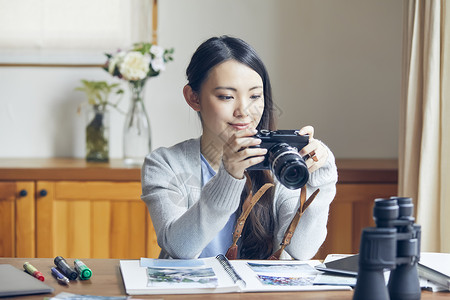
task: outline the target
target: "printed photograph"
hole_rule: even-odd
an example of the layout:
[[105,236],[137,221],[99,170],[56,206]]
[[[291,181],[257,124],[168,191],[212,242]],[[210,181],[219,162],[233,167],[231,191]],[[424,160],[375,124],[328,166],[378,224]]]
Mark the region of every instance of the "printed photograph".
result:
[[281,286],[306,286],[313,285],[313,283],[315,276],[295,277],[281,277],[273,276],[257,275],[260,280],[264,285]]
[[175,284],[179,287],[185,286],[195,288],[216,287],[218,284],[218,280],[212,268],[153,268],[149,267],[147,270],[148,282],[147,286],[156,286],[161,287],[174,285]]
[[264,285],[281,286],[303,286],[312,285],[314,280],[316,276],[319,272],[314,268],[308,264],[290,264],[288,263],[284,264],[262,263],[253,263],[249,262],[248,265],[257,275],[259,279]]
[[314,275],[318,274],[317,270],[308,264],[272,264],[250,263],[249,261],[248,265],[254,272],[259,273],[266,273],[289,274],[310,274]]

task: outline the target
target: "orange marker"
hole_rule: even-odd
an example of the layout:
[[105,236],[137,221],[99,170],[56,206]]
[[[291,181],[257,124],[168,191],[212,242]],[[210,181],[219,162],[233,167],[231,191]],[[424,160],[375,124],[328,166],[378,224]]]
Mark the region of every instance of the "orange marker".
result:
[[27,273],[28,273],[33,276],[42,281],[44,281],[45,278],[44,278],[43,274],[39,271],[33,266],[28,262],[25,262],[23,266]]

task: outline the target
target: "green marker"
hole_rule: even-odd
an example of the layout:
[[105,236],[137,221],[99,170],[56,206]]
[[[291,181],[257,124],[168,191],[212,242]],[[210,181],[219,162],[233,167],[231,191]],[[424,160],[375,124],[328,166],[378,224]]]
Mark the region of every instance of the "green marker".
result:
[[80,260],[79,259],[75,259],[74,263],[75,269],[79,275],[79,276],[81,280],[85,280],[89,279],[92,275],[92,271]]

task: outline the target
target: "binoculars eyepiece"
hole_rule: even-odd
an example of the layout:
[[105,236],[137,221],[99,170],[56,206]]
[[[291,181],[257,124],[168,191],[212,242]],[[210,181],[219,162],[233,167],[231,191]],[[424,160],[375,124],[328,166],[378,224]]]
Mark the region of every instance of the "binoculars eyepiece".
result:
[[[373,213],[376,226],[364,228],[362,232],[360,246],[358,275],[353,298],[355,300],[383,299],[414,300],[420,299],[421,293],[417,269],[417,265],[420,255],[420,238],[421,230],[420,225],[414,224],[412,199],[402,197],[376,198]],[[386,269],[391,270],[387,287],[385,282],[384,273]]]

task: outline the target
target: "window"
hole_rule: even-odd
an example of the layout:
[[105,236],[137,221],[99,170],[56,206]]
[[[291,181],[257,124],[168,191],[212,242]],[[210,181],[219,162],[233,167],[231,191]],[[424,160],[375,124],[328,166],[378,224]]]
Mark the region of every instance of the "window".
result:
[[105,60],[104,53],[131,46],[134,42],[145,41],[151,41],[152,29],[151,21],[152,9],[152,0],[36,0],[0,0],[0,64],[42,64],[46,65],[59,64],[71,65],[90,64],[103,64]]

